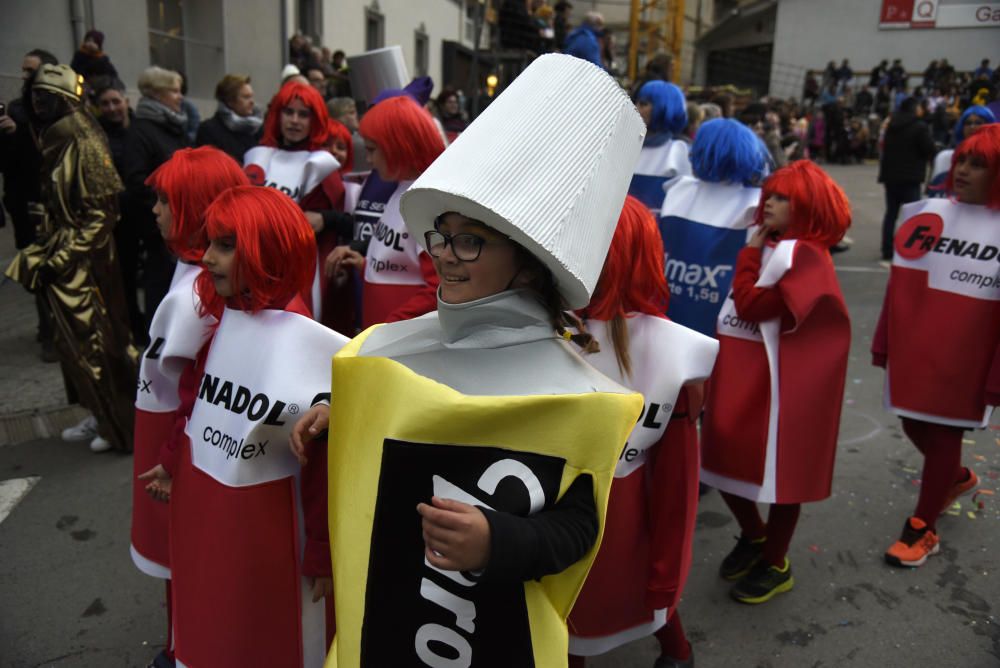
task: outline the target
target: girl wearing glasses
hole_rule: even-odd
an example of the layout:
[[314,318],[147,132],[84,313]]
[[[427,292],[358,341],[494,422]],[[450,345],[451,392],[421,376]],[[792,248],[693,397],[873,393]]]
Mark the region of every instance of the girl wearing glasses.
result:
[[409,232],[424,242],[440,281],[435,313],[368,329],[333,360],[333,383],[352,390],[334,394],[329,410],[312,409],[293,430],[293,449],[301,453],[301,439],[330,424],[330,520],[338,626],[334,650],[338,665],[567,665],[568,637],[565,621],[595,553],[615,463],[641,409],[641,398],[592,368],[577,352],[594,340],[566,309],[585,307],[597,282],[644,134],[642,122],[627,96],[607,74],[584,60],[550,53],[535,60],[401,197],[400,210]]
[[431,115],[405,94],[382,100],[365,114],[358,128],[364,140],[369,160],[378,176],[398,183],[368,239],[364,253],[346,246],[339,247],[326,256],[325,270],[328,277],[344,281],[350,269],[363,270],[362,307],[362,327],[412,318],[434,310],[436,303],[435,293],[438,281],[430,257],[420,249],[419,240],[411,234],[399,211],[400,199],[410,186],[444,150],[444,143]]

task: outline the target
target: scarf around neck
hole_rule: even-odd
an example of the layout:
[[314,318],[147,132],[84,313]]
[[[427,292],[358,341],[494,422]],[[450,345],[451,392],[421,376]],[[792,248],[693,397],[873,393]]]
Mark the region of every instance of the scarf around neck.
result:
[[143,96],[140,100],[135,110],[135,117],[150,120],[158,124],[171,126],[181,130],[186,129],[187,119],[187,115],[183,112],[176,112],[171,109],[162,103],[149,97]]
[[230,131],[239,134],[252,134],[258,131],[262,125],[263,121],[263,117],[260,109],[255,107],[252,114],[248,116],[242,116],[238,114],[222,102],[220,102],[217,109],[216,114],[220,119],[223,125]]

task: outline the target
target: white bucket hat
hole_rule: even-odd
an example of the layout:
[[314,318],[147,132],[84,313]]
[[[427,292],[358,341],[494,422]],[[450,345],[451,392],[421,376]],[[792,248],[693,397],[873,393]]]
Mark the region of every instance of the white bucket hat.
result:
[[422,243],[425,231],[433,229],[436,216],[453,211],[486,224],[522,245],[551,271],[557,287],[571,309],[586,306],[598,280],[645,136],[645,125],[628,96],[608,74],[586,61],[563,54],[549,54],[535,60],[456,140],[410,187],[401,200],[401,213],[411,233]]

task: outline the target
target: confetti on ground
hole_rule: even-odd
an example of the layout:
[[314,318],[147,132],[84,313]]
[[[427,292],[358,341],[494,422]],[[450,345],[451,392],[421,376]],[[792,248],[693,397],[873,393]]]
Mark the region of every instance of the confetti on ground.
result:
[[921,480],[919,479],[911,479],[911,483],[916,486],[918,486],[921,484]]
[[819,553],[821,552],[821,548],[817,545],[814,544],[809,546],[809,550],[813,552],[814,553]]
[[976,516],[974,512],[972,511],[967,511],[967,515],[969,519],[974,520],[976,519]]
[[963,439],[962,442],[963,444],[974,445],[975,443],[975,441],[971,439]]
[[961,507],[962,509],[961,503],[956,501],[950,508],[950,509],[946,511],[948,515],[955,516],[959,516],[961,513]]
[[852,405],[856,402],[852,399],[848,399],[844,402],[848,405]]
[[912,474],[916,474],[918,471],[916,469],[908,467],[903,467],[902,470],[907,473]]
[[982,455],[976,454],[975,453],[974,458],[978,461],[986,461],[986,457]]

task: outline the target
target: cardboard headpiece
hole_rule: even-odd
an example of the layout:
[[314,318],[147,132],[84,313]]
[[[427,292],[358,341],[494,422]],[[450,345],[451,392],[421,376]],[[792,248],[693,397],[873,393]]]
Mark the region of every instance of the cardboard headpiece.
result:
[[480,221],[516,241],[549,268],[568,308],[586,307],[598,280],[645,136],[645,125],[628,96],[608,74],[586,61],[563,54],[549,54],[536,59],[411,186],[401,199],[401,212],[411,233],[421,241],[439,215],[452,211]]
[[361,113],[374,103],[375,98],[385,89],[402,89],[410,80],[401,47],[394,45],[347,57],[352,96],[356,101],[358,109]]
[[78,103],[83,95],[83,78],[67,65],[63,64],[44,64],[39,68],[31,88],[46,91],[57,94]]

